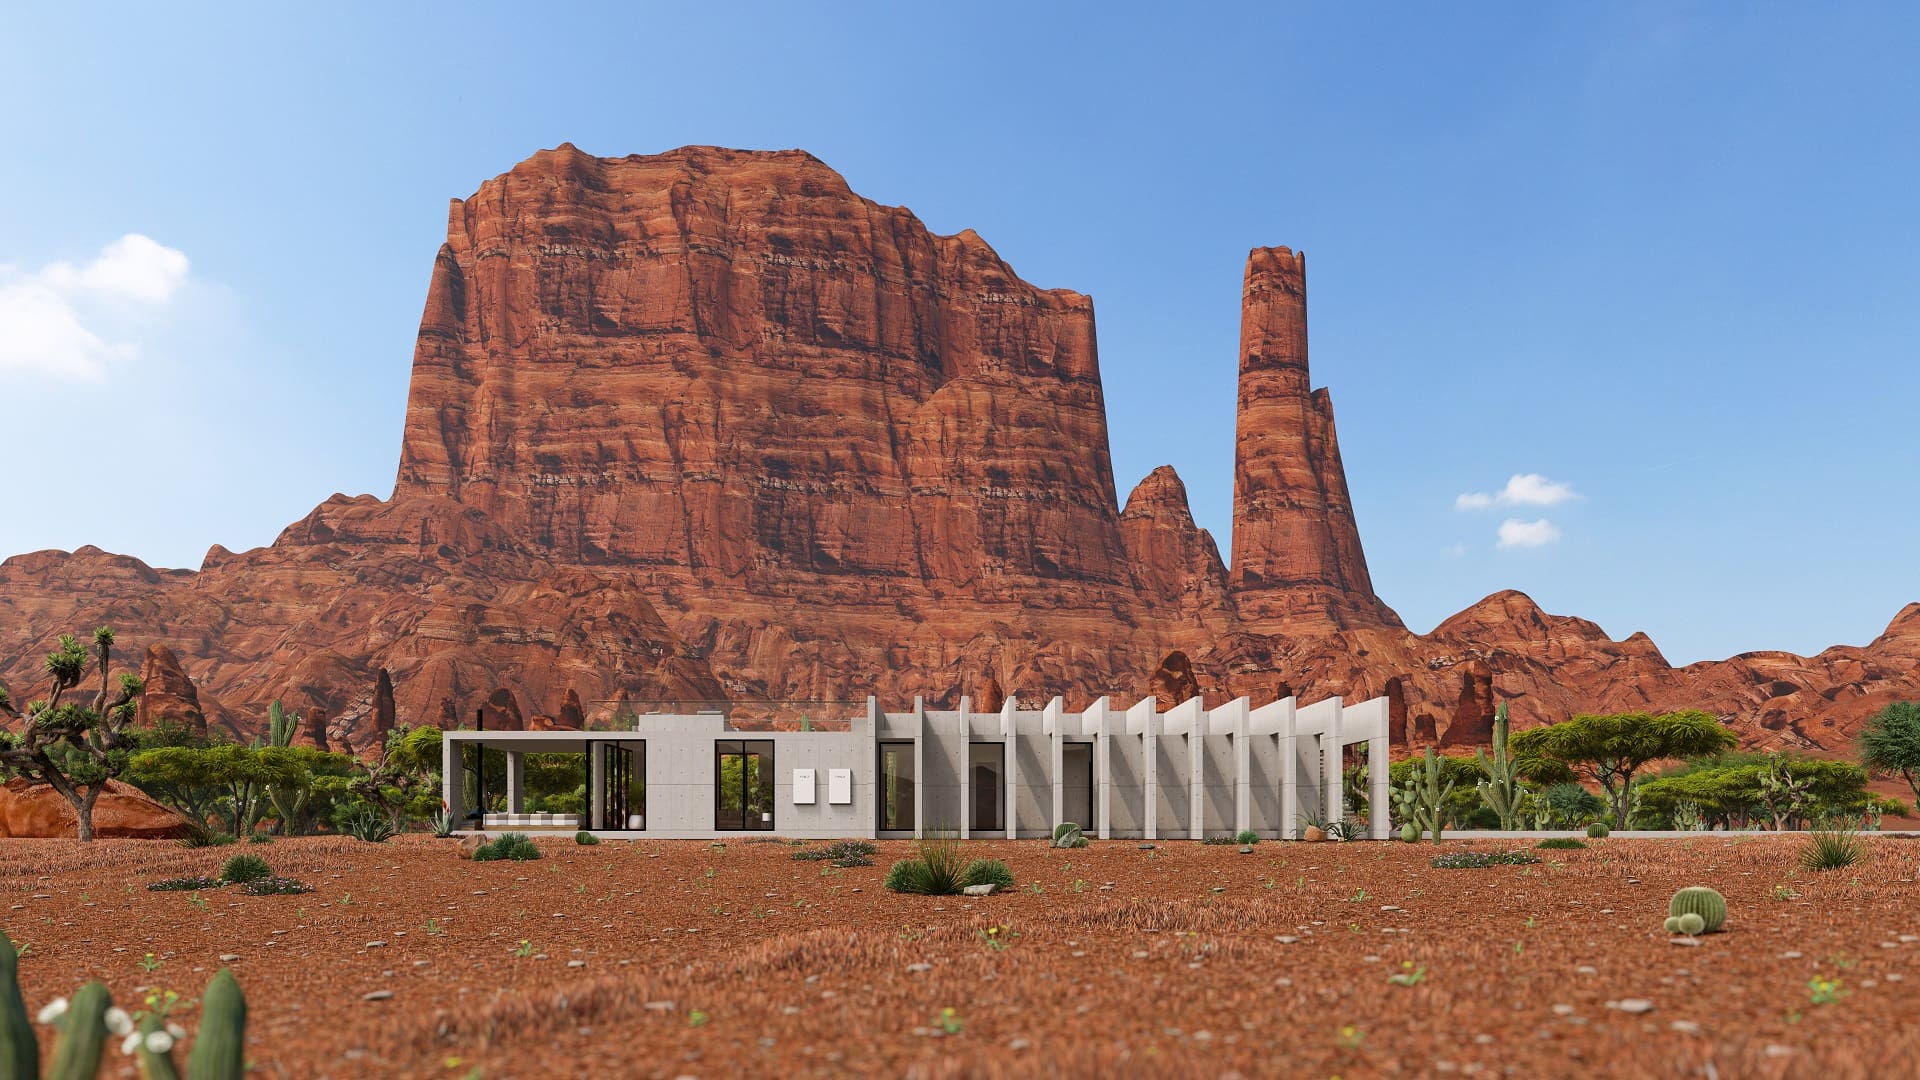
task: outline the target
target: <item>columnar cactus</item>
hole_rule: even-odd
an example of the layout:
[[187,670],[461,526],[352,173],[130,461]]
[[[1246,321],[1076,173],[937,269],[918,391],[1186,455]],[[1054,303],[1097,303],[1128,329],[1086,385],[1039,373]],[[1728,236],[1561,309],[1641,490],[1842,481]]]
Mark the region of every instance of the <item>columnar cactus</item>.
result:
[[1425,750],[1424,769],[1421,775],[1405,782],[1395,796],[1395,801],[1407,823],[1431,834],[1434,843],[1440,842],[1445,824],[1446,813],[1444,803],[1456,784],[1451,781],[1441,785],[1442,768],[1433,748],[1429,747]]
[[1514,830],[1521,813],[1521,805],[1526,794],[1519,780],[1514,762],[1508,751],[1509,720],[1507,703],[1502,702],[1496,707],[1492,743],[1493,754],[1490,761],[1484,750],[1476,747],[1475,752],[1476,761],[1486,778],[1475,783],[1482,800],[1498,815],[1501,829]]
[[[52,1062],[44,1075],[47,1080],[95,1080],[108,1035],[123,1036],[122,1052],[135,1056],[144,1080],[181,1080],[182,1074],[174,1064],[173,1052],[184,1031],[167,1023],[162,1007],[136,1018],[113,1006],[107,986],[97,981],[86,984],[69,999],[58,999],[40,1011],[39,1019],[59,1029]],[[185,1080],[242,1080],[245,1074],[244,1047],[246,1004],[231,970],[222,969],[209,983],[202,997],[200,1032],[186,1063]],[[42,1077],[38,1049],[17,980],[17,952],[8,937],[0,932],[0,1079],[31,1080]]]
[[1688,887],[1680,890],[1673,896],[1669,906],[1670,916],[1682,917],[1688,914],[1698,915],[1703,921],[1701,932],[1711,933],[1721,930],[1727,915],[1727,906],[1724,897],[1714,889],[1706,887]]

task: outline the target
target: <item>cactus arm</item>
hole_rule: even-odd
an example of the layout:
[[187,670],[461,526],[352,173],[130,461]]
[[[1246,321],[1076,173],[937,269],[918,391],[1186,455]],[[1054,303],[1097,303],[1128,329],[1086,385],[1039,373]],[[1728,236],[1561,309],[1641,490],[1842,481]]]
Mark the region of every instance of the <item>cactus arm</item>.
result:
[[107,1033],[105,1015],[111,1004],[111,995],[104,983],[94,981],[85,985],[72,996],[69,1008],[61,1020],[63,1030],[57,1042],[48,1080],[93,1080],[98,1071]]
[[19,1077],[39,1077],[39,1057],[37,1041],[19,988],[17,975],[18,955],[12,941],[4,933],[0,933],[0,1076]]
[[186,1064],[186,1080],[241,1080],[245,1072],[244,1054],[246,1003],[238,983],[230,969],[223,968],[210,980],[202,998],[201,1023]]
[[180,1080],[180,1074],[173,1061],[171,1048],[164,1052],[156,1051],[149,1048],[146,1042],[147,1036],[165,1030],[165,1019],[158,1011],[151,1011],[144,1017],[138,1030],[142,1039],[136,1050],[136,1057],[143,1080]]

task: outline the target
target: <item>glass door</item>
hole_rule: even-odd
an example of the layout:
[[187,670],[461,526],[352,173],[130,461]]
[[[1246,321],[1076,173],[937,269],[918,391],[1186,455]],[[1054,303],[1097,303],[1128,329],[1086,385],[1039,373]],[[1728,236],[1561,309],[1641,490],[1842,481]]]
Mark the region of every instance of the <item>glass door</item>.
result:
[[602,806],[604,810],[604,821],[597,827],[608,830],[638,831],[645,828],[645,742],[641,740],[609,741],[604,743],[604,756]]
[[774,827],[774,769],[772,741],[721,740],[716,742],[715,783],[715,830],[720,831],[771,831]]

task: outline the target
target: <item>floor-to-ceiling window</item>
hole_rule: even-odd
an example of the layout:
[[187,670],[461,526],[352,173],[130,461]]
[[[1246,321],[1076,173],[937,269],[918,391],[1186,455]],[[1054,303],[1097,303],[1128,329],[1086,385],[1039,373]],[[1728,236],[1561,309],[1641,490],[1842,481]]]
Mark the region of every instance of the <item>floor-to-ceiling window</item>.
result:
[[1005,799],[1006,791],[1004,766],[1006,745],[1002,742],[971,743],[969,747],[968,774],[971,808],[969,828],[973,833],[1003,831],[1005,827]]
[[879,788],[877,828],[881,831],[911,832],[915,827],[915,747],[913,742],[880,742],[878,768]]
[[646,800],[646,745],[644,740],[605,741],[603,771],[602,820],[594,824],[596,828],[611,830],[640,830],[645,828]]
[[774,768],[773,741],[718,740],[716,744],[715,781],[715,829],[721,831],[744,830],[772,830],[774,826]]
[[1062,745],[1062,770],[1063,820],[1073,822],[1089,833],[1094,831],[1093,743],[1069,743]]

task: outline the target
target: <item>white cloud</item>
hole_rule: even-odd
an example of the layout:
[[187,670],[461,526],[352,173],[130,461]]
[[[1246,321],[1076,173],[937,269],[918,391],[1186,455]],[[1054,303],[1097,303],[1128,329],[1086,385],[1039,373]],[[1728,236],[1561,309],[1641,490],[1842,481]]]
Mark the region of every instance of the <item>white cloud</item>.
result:
[[1457,510],[1470,510],[1485,509],[1495,506],[1552,506],[1578,497],[1569,484],[1550,481],[1540,473],[1514,474],[1501,491],[1492,494],[1481,492],[1461,493],[1456,499],[1455,506]]
[[66,378],[96,381],[103,378],[112,364],[133,358],[139,349],[131,341],[108,341],[108,328],[127,329],[124,323],[159,315],[187,282],[189,265],[186,255],[139,234],[128,234],[106,246],[95,259],[81,266],[59,261],[28,274],[0,265],[0,372],[21,371]]
[[1543,518],[1529,523],[1509,517],[1499,526],[1497,546],[1501,548],[1527,548],[1540,547],[1554,542],[1561,538],[1561,530],[1550,521]]

